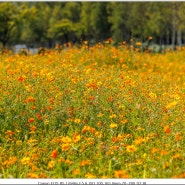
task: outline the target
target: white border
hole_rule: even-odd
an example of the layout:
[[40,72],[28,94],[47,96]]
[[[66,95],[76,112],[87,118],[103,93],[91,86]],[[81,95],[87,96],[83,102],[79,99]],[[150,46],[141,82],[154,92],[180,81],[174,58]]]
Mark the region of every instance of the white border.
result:
[[18,185],[25,184],[23,185],[30,184],[45,184],[43,185],[50,184],[54,185],[67,184],[89,184],[136,184],[141,184],[145,185],[154,184],[159,184],[163,185],[164,184],[169,185],[174,184],[176,185],[185,184],[185,179],[0,179],[0,183],[1,185],[6,184],[6,185],[11,184]]

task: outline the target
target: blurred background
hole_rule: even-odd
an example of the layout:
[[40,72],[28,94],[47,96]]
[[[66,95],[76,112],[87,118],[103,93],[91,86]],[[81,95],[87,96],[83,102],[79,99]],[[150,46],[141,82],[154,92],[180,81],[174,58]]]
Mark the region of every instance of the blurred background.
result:
[[170,47],[174,50],[176,45],[180,47],[185,44],[185,2],[0,2],[0,48],[4,47],[13,48],[18,51],[21,48],[25,48],[33,50],[42,46],[43,47],[51,48],[56,46],[56,43],[60,45],[65,43],[80,44],[84,41],[88,41],[88,45],[106,41],[104,40],[111,41],[115,46],[123,42],[130,43],[134,40],[146,44],[151,44],[155,47]]

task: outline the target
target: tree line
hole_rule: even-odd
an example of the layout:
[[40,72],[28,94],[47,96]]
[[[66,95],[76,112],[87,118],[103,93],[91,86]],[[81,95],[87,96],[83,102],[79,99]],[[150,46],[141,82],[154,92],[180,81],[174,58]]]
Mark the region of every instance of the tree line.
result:
[[24,43],[31,47],[36,47],[42,45],[46,47],[53,47],[57,43],[61,44],[69,42],[78,43],[84,40],[94,43],[101,42],[111,37],[116,45],[124,41],[129,42],[132,38],[143,42],[152,36],[154,42],[161,45],[163,44],[167,45],[180,46],[185,43],[185,2],[0,2],[0,42],[2,46],[13,45],[19,43]]

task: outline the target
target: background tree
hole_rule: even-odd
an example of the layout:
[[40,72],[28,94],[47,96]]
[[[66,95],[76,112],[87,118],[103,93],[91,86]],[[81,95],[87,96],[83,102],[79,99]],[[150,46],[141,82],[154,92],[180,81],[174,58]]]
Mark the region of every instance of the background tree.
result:
[[92,3],[87,2],[83,2],[82,5],[80,17],[80,21],[82,32],[82,39],[84,40],[88,40],[89,42],[92,37],[93,33],[93,31],[91,27],[91,17],[92,7]]
[[[154,38],[155,42],[159,43],[162,48],[162,44],[170,43],[169,42],[169,36],[170,30],[169,32],[170,26],[170,19],[171,15],[169,13],[168,8],[166,2],[158,2],[160,3],[153,2],[149,2],[148,5],[147,15],[148,19],[145,28],[145,35],[147,36],[151,36],[151,35],[155,36]],[[165,19],[163,18],[166,17]]]
[[35,3],[31,2],[33,3],[25,3],[22,5],[21,18],[22,22],[21,37],[20,41],[26,43],[31,46],[35,46],[35,47],[39,45],[45,45],[49,42],[49,38],[47,36],[47,31],[49,27],[49,23],[50,13],[51,11],[49,6],[47,5],[49,4],[41,3]]
[[54,7],[52,12],[51,17],[49,20],[49,25],[48,34],[47,32],[48,37],[54,41],[60,40],[62,42],[67,42],[71,41],[75,42],[80,36],[82,32],[81,30],[80,23],[79,25],[80,19],[81,3],[73,2],[68,3],[60,4],[62,3],[56,3]]
[[122,40],[128,41],[131,35],[130,34],[130,26],[128,23],[128,18],[130,15],[129,9],[131,4],[130,3],[116,2],[111,2],[108,7],[108,8],[110,12],[109,19],[110,25],[111,23],[111,27],[110,29],[112,37],[116,44],[117,43],[124,41]]
[[185,17],[185,2],[0,2],[0,43],[4,46],[19,43],[23,43],[29,46],[37,47],[41,45],[48,47],[52,47],[57,43],[62,43],[70,41],[74,42],[78,42],[82,39],[94,43],[105,40],[109,37],[112,37],[116,44],[117,44],[123,41],[128,41],[132,38],[143,42],[147,40],[149,36],[153,36],[153,42],[161,45],[165,44],[182,46],[184,43],[185,25],[184,27]]
[[14,38],[15,38],[16,33],[17,35],[16,25],[19,25],[19,16],[18,18],[19,13],[18,9],[13,3],[7,2],[1,2],[0,5],[0,42],[2,43],[3,47]]
[[146,2],[136,3],[132,2],[130,10],[129,18],[129,22],[131,29],[130,27],[132,37],[138,38],[145,41],[148,36],[147,34],[148,34],[147,22],[149,18],[148,17],[148,6],[149,8],[148,2]]
[[90,20],[91,20],[90,22],[91,28],[93,32],[92,35],[96,42],[103,41],[107,39],[109,37],[111,37],[110,32],[110,23],[108,21],[108,16],[107,3],[105,2],[97,2],[92,4],[92,8]]
[[183,38],[183,34],[185,30],[185,24],[184,26],[185,18],[185,3],[181,2],[173,2],[171,8],[172,6],[172,17],[173,23],[172,21],[173,36],[172,41],[173,39],[173,44],[174,46],[176,41],[177,45],[181,47],[182,45]]

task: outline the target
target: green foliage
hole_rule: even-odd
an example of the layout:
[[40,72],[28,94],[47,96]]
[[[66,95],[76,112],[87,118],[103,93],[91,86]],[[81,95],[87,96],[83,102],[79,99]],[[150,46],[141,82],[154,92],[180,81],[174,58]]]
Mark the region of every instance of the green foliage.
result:
[[93,32],[93,39],[94,37],[96,41],[104,40],[109,37],[110,23],[109,25],[108,18],[108,14],[106,6],[107,6],[107,3],[103,2],[96,2],[98,3],[94,3],[92,7],[91,18],[91,25]]
[[112,35],[113,38],[116,43],[124,40],[125,39],[124,35],[123,35],[125,31],[123,30],[127,28],[125,27],[126,23],[126,18],[128,14],[127,15],[126,8],[126,4],[124,3],[114,3],[116,2],[112,3],[112,9],[111,7],[112,14],[109,15],[109,22],[111,23],[111,27]]
[[[155,35],[159,36],[165,33],[166,29],[170,23],[170,13],[167,8],[167,4],[161,1],[160,6],[158,4],[154,3],[150,3],[149,5],[149,9],[147,15],[148,16],[147,27],[148,35]],[[164,19],[165,15],[167,17]],[[153,12],[152,14],[149,12]]]
[[70,20],[66,19],[63,19],[63,20],[56,22],[55,25],[54,24],[52,28],[51,26],[48,32],[49,33],[51,37],[55,37],[59,38],[65,34],[67,34],[73,30],[73,24]]
[[84,36],[85,35],[88,37],[94,33],[91,32],[93,32],[91,28],[91,18],[92,4],[87,2],[83,2],[82,4],[81,17],[81,23]]
[[56,42],[79,41],[81,38],[89,41],[93,40],[97,42],[105,40],[111,37],[114,41],[117,44],[123,41],[130,41],[131,38],[135,38],[143,41],[147,40],[149,36],[153,37],[155,42],[159,44],[180,43],[184,40],[183,36],[185,31],[184,21],[185,21],[184,11],[185,3],[181,2],[124,2],[0,2],[0,42],[4,47],[6,44],[23,43],[34,45],[42,44],[46,46],[53,46]]
[[1,2],[0,5],[0,41],[3,45],[4,46],[6,45],[12,35],[12,29],[14,32],[16,28],[15,28],[18,21],[18,16],[17,18],[18,11],[17,7],[13,4],[8,2],[4,3]]
[[148,3],[141,2],[143,3],[132,3],[132,7],[131,9],[129,21],[131,28],[132,35],[135,37],[139,37],[143,39],[145,36],[146,29],[148,29],[147,25],[148,17]]

